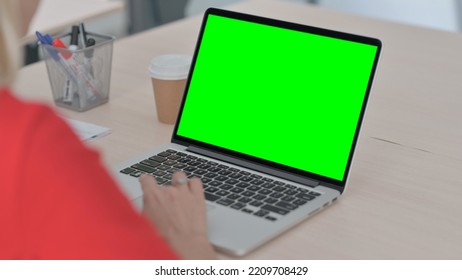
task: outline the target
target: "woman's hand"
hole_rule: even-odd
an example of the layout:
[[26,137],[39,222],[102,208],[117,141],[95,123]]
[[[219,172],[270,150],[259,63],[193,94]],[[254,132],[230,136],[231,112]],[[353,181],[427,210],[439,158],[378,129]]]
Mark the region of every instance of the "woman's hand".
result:
[[166,187],[159,187],[154,177],[147,175],[141,175],[140,180],[144,194],[143,203],[143,212],[154,225],[159,234],[162,235],[172,248],[184,259],[215,259],[216,255],[212,247],[207,238],[206,207],[202,183],[198,178],[188,179],[183,172],[173,173],[172,186]]

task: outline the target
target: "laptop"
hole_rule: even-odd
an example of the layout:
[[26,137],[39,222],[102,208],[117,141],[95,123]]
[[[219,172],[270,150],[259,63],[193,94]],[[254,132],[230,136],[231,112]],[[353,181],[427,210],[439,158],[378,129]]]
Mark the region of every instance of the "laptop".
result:
[[381,42],[376,39],[219,9],[211,8],[205,13],[184,94],[170,144],[156,148],[114,167],[114,173],[123,190],[136,207],[141,208],[142,192],[137,178],[143,173],[153,174],[160,184],[169,185],[173,171],[182,170],[190,177],[200,177],[204,184],[207,210],[209,241],[220,251],[236,256],[244,255],[335,202],[344,191],[381,48]]

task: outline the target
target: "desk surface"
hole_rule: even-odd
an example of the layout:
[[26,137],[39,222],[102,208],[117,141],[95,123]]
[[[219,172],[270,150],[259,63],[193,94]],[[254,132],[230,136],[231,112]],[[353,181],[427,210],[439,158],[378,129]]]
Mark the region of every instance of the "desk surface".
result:
[[43,33],[56,33],[68,28],[72,25],[114,12],[121,11],[124,7],[124,1],[102,0],[81,0],[77,1],[73,0],[41,0],[39,7],[32,21],[27,35],[22,40],[24,43],[36,40],[35,33],[38,30]]
[[[346,193],[338,202],[328,209],[309,219],[246,256],[251,259],[462,259],[462,124],[462,51],[462,35],[353,16],[304,4],[270,0],[244,1],[229,8],[233,10],[381,38],[384,47],[363,128],[352,167]],[[112,128],[112,134],[90,144],[100,150],[108,165],[118,163],[157,145],[169,142],[172,126],[157,123],[153,95],[146,69],[152,56],[168,53],[193,53],[201,19],[189,18],[115,42],[111,89],[110,103],[84,113],[76,113],[59,109],[66,116]],[[39,63],[22,69],[15,88],[24,98],[41,100],[51,104],[51,95],[45,65]]]

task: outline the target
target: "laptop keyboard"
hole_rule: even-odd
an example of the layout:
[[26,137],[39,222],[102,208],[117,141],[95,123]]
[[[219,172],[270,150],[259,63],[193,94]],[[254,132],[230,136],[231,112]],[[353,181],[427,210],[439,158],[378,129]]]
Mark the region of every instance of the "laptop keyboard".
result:
[[155,177],[159,185],[170,185],[173,173],[177,171],[184,171],[189,178],[197,177],[202,180],[204,187],[206,200],[271,221],[276,221],[278,217],[283,216],[318,197],[320,193],[299,187],[233,167],[208,160],[171,149],[169,149],[119,171],[129,176],[138,177],[146,173]]

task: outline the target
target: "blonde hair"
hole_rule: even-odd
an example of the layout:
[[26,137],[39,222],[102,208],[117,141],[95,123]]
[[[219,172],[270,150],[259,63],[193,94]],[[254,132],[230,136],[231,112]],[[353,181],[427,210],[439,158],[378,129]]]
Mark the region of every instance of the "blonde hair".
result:
[[19,43],[18,36],[19,32],[18,11],[17,1],[13,0],[0,0],[0,87],[6,86],[10,85],[13,81],[20,64],[21,45]]

